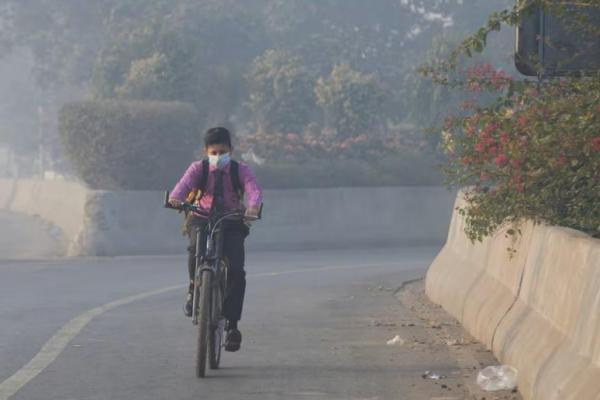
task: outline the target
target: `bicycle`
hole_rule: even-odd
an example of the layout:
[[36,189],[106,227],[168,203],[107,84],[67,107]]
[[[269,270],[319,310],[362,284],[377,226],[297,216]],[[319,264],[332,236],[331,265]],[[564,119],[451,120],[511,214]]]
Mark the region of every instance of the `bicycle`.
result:
[[[248,220],[243,211],[235,210],[220,214],[207,213],[195,205],[188,203],[173,205],[169,203],[169,192],[165,192],[164,207],[181,211],[191,212],[207,219],[207,224],[196,229],[196,239],[195,260],[196,264],[192,305],[192,323],[198,326],[198,333],[196,359],[196,374],[198,378],[206,377],[206,368],[207,354],[210,368],[214,370],[219,368],[220,364],[226,322],[222,312],[227,286],[227,275],[228,265],[227,260],[223,255],[223,245],[224,235],[221,234],[224,221],[237,220]],[[205,232],[206,236],[206,247],[203,254],[202,250],[202,236]],[[258,215],[250,220],[261,220],[262,209],[261,205]]]

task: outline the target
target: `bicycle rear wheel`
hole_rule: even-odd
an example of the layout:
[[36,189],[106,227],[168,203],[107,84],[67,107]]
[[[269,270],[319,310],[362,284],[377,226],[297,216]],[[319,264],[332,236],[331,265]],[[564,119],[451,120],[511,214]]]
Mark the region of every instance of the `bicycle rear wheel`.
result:
[[197,378],[205,377],[206,371],[206,365],[208,341],[210,326],[210,318],[212,283],[212,272],[208,270],[202,271],[202,285],[200,289],[200,292],[198,308],[198,331],[197,346],[196,369]]
[[211,326],[209,334],[209,340],[208,344],[209,352],[209,364],[211,369],[218,369],[220,364],[221,357],[225,332],[225,320],[222,314],[222,306],[225,293],[227,278],[227,266],[226,261],[221,260],[218,270],[218,279],[213,283],[211,313]]

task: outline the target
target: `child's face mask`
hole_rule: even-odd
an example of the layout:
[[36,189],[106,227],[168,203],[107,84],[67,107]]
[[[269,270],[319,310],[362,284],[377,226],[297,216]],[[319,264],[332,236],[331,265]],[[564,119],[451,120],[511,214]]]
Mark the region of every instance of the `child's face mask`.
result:
[[210,155],[208,156],[210,165],[215,167],[218,169],[223,169],[230,163],[231,159],[230,153],[224,153],[226,154],[216,155]]

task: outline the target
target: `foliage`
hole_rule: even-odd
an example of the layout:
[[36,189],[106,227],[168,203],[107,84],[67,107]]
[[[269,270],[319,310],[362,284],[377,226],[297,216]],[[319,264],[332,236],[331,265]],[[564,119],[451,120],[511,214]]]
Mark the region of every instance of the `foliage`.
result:
[[277,161],[283,161],[302,162],[328,158],[348,160],[355,159],[363,159],[390,156],[409,150],[417,152],[426,152],[428,143],[419,135],[397,129],[398,130],[386,135],[376,136],[364,134],[356,136],[341,138],[308,133],[304,135],[292,133],[259,133],[245,135],[240,138],[239,151],[243,153],[250,152],[260,159],[264,159],[270,162]]
[[442,178],[436,168],[437,160],[431,157],[425,157],[418,153],[407,151],[407,152],[369,162],[355,159],[339,160],[313,160],[309,162],[299,163],[282,161],[265,164],[251,164],[261,183],[267,189],[361,187],[405,186],[429,186],[440,185]]
[[[470,90],[473,94],[473,100],[463,104],[464,114],[447,117],[442,136],[449,159],[446,171],[450,183],[456,185],[472,185],[466,195],[467,205],[461,210],[467,221],[466,232],[472,240],[480,240],[494,233],[500,225],[530,218],[536,222],[571,227],[600,237],[600,206],[597,200],[600,195],[600,74],[579,78],[568,78],[545,81],[541,84],[529,81],[516,81],[488,63],[467,69],[463,81],[454,81],[448,77],[456,71],[456,63],[464,53],[468,56],[483,49],[489,32],[499,29],[499,23],[517,23],[519,15],[525,11],[520,3],[513,9],[491,15],[489,22],[476,35],[465,40],[448,61],[425,69],[440,82],[460,90]],[[498,99],[491,103],[479,104],[478,99],[491,93]]]
[[315,89],[317,103],[323,110],[326,123],[337,136],[356,136],[366,132],[373,133],[381,130],[381,124],[385,117],[382,113],[382,106],[386,99],[386,94],[380,83],[374,75],[361,73],[352,69],[348,66],[343,64],[334,67],[328,79],[318,79]]
[[541,222],[572,227],[596,235],[600,235],[600,206],[596,200],[600,194],[600,90],[600,81],[596,78],[579,81],[567,81],[545,85],[538,91],[532,88],[517,91],[506,97],[500,107],[476,109],[467,118],[452,121],[446,134],[447,145],[454,153],[447,171],[455,184],[475,184],[474,189],[467,197],[468,203],[466,211],[469,237],[479,239],[492,233],[503,223],[528,218]]
[[302,135],[291,133],[258,133],[242,136],[236,150],[244,160],[252,163],[263,183],[273,188],[310,187],[369,186],[430,185],[440,184],[442,180],[436,168],[437,159],[435,155],[426,151],[428,143],[419,135],[412,135],[408,132],[397,131],[387,136],[376,136],[360,135],[339,140],[335,138],[312,134]]
[[301,59],[281,51],[267,50],[263,55],[254,60],[249,72],[246,76],[249,93],[248,107],[257,126],[258,130],[268,132],[297,132],[303,130],[316,113],[315,97],[313,91],[314,79],[311,75]]
[[60,112],[60,134],[67,155],[83,181],[95,189],[114,190],[158,190],[171,185],[176,181],[189,162],[193,159],[195,148],[199,147],[198,116],[192,105],[174,102],[84,101],[65,105]]
[[[397,120],[404,118],[404,83],[423,47],[443,31],[471,24],[475,15],[483,15],[494,4],[502,4],[508,0],[488,2],[477,0],[424,1],[420,0],[382,0],[374,3],[359,0],[207,0],[202,2],[190,0],[99,0],[86,3],[79,0],[4,0],[0,6],[0,54],[6,54],[11,48],[26,47],[32,51],[36,63],[35,76],[44,87],[66,84],[87,87],[92,79],[93,92],[103,98],[119,97],[137,99],[150,92],[148,99],[177,100],[194,103],[211,120],[222,121],[232,117],[248,99],[243,77],[250,69],[252,61],[270,49],[300,56],[316,76],[328,74],[336,64],[347,64],[354,70],[375,74],[394,94],[387,105]],[[165,71],[166,76],[152,76]]]

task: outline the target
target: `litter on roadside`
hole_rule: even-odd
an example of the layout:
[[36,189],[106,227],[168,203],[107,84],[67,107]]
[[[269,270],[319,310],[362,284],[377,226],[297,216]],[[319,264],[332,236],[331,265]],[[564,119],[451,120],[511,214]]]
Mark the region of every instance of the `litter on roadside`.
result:
[[438,380],[444,379],[448,377],[446,376],[435,372],[429,371],[425,371],[425,372],[422,376],[423,379]]
[[405,341],[406,340],[402,339],[399,335],[396,335],[394,338],[388,341],[387,340],[387,345],[404,345]]
[[451,347],[454,346],[462,346],[467,344],[465,340],[463,339],[447,339],[446,342],[447,346]]
[[480,371],[477,377],[477,384],[485,391],[514,390],[517,386],[518,372],[514,367],[506,365],[502,365],[500,366],[490,366]]

